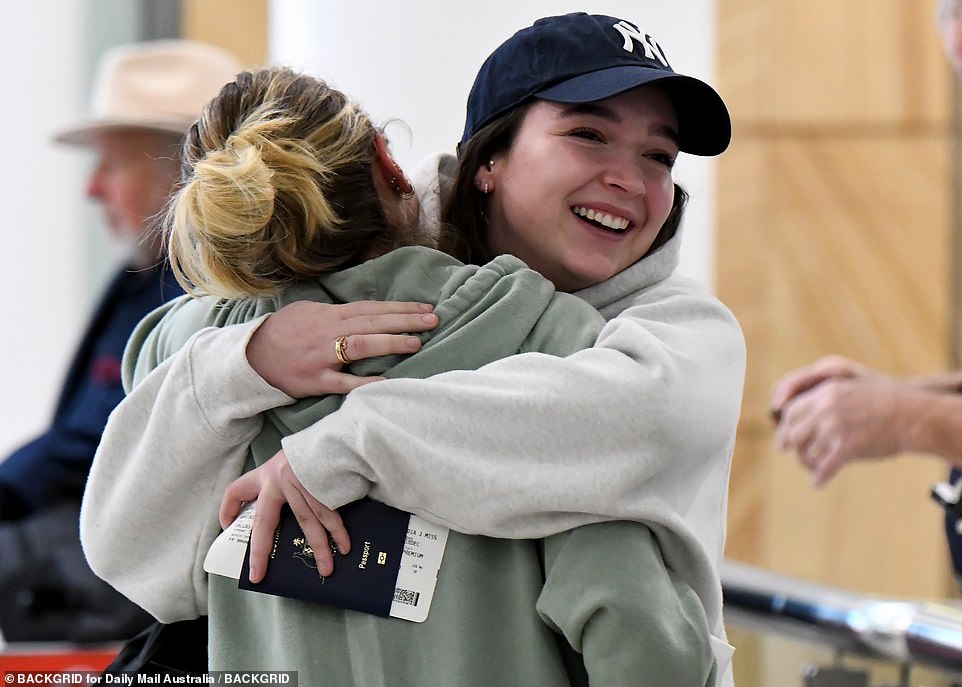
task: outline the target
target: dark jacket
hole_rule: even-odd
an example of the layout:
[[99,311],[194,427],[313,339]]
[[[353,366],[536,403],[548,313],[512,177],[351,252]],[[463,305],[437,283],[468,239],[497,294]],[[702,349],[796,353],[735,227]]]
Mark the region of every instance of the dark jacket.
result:
[[98,444],[109,414],[124,396],[121,380],[121,359],[128,337],[142,317],[166,301],[183,293],[169,269],[159,266],[138,270],[125,268],[118,271],[103,296],[73,357],[50,425],[47,430],[0,462],[0,520],[15,519],[41,510],[62,499],[80,498]]
[[149,624],[151,617],[94,574],[85,561],[79,538],[79,507],[90,467],[110,411],[122,400],[121,359],[129,335],[144,316],[169,299],[183,293],[169,269],[162,265],[143,270],[120,269],[108,286],[73,357],[49,429],[0,462],[0,628],[8,641],[47,641],[98,642],[128,638]]

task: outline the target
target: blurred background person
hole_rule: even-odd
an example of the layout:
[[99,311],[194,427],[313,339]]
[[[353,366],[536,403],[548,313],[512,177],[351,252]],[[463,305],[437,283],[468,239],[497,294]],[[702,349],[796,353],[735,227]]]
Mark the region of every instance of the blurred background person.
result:
[[120,370],[121,355],[131,330],[144,315],[181,292],[166,263],[160,234],[154,225],[179,175],[179,143],[205,103],[241,70],[241,64],[225,50],[194,41],[164,40],[121,45],[106,52],[97,67],[89,116],[55,135],[55,141],[94,151],[99,158],[87,185],[87,195],[102,207],[112,238],[122,246],[123,259],[96,306],[69,366],[51,422],[44,432],[0,461],[0,627],[7,641],[65,640],[96,641],[126,637],[146,625],[149,617],[91,574],[80,551],[77,518],[87,474],[109,412],[123,397]]
[[[846,465],[854,461],[889,458],[908,453],[921,453],[943,458],[956,465],[962,465],[962,369],[922,376],[895,376],[839,355],[831,355],[786,373],[774,384],[771,397],[772,415],[777,424],[775,442],[779,449],[794,453],[801,464],[812,473],[813,486],[823,487]],[[962,79],[962,0],[939,0],[936,11],[937,24],[945,54],[958,77]],[[955,515],[946,515],[946,530],[956,578],[962,576],[962,538],[955,531]],[[955,482],[962,474],[956,466],[949,479]]]

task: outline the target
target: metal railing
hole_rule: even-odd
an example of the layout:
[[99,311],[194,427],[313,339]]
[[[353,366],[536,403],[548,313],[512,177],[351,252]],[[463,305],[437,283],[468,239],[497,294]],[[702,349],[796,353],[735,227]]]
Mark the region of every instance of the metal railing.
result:
[[[850,655],[898,665],[898,687],[910,687],[912,668],[920,666],[943,677],[947,684],[962,684],[962,604],[949,600],[925,600],[901,599],[861,594],[818,584],[727,560],[722,569],[726,624],[747,629],[763,635],[780,635],[801,643],[830,648],[836,657]],[[868,684],[867,680],[846,682],[835,677],[819,682],[813,672],[806,680],[805,686]]]

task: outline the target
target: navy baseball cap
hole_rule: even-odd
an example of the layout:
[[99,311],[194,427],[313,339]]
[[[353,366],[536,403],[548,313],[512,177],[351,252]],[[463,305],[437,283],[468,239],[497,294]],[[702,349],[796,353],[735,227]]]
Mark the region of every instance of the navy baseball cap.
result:
[[468,98],[466,123],[460,146],[465,144],[481,128],[499,116],[534,98],[563,103],[585,103],[604,99],[645,84],[657,84],[665,89],[676,107],[680,150],[694,155],[715,156],[727,148],[731,138],[731,121],[727,108],[718,93],[702,80],[675,73],[658,43],[632,23],[610,16],[573,13],[538,19],[533,25],[518,32],[495,50],[482,65]]

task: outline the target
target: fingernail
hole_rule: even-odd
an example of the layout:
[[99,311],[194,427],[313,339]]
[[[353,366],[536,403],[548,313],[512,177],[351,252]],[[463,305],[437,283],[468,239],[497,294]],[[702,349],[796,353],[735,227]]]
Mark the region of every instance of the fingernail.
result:
[[259,570],[255,566],[251,566],[249,572],[249,579],[252,583],[256,583],[259,578]]
[[430,304],[420,304],[420,310],[423,312],[432,312],[434,306]]
[[415,351],[419,349],[421,343],[419,338],[415,337],[408,337],[405,342],[405,346],[410,350]]
[[425,314],[421,316],[423,322],[431,324],[437,321],[437,316],[432,313],[428,313],[430,314]]

